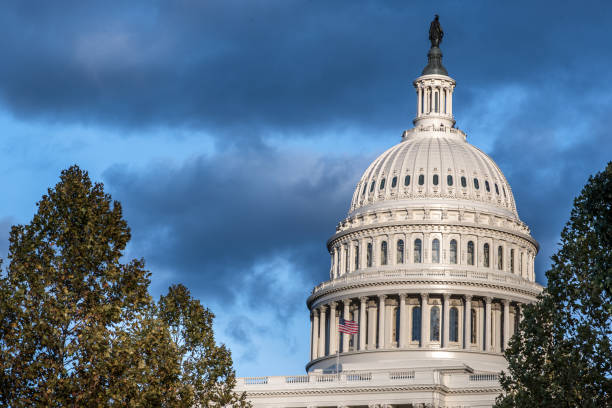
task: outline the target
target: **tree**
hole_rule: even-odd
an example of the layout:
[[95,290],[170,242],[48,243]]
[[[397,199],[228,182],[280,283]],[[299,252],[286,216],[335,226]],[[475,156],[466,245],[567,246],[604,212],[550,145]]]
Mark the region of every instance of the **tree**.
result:
[[175,286],[155,304],[148,293],[150,273],[144,269],[144,259],[135,259],[122,264],[123,252],[130,239],[130,230],[122,215],[121,205],[105,193],[101,183],[92,183],[87,173],[74,166],[62,172],[59,183],[37,202],[38,210],[29,224],[13,226],[10,234],[8,264],[5,275],[0,278],[0,404],[13,407],[53,406],[146,406],[189,407],[199,404],[222,404],[233,397],[237,405],[244,405],[244,398],[231,393],[235,380],[230,353],[226,348],[215,344],[212,327],[213,315],[192,298],[185,287]]
[[612,407],[612,161],[603,171],[591,177],[575,201],[569,220],[562,232],[560,248],[552,257],[552,266],[546,273],[548,285],[535,304],[524,306],[524,320],[520,323],[518,333],[512,338],[505,354],[509,364],[509,374],[502,373],[500,380],[504,393],[497,398],[497,407],[531,407],[535,404],[540,407]]

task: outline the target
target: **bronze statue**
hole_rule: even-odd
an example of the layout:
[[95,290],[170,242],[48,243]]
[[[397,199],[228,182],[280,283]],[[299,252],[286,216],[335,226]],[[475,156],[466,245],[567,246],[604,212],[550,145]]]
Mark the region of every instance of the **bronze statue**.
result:
[[442,41],[444,33],[439,22],[439,17],[436,13],[434,20],[431,22],[429,32],[429,39],[431,43],[431,47],[438,47]]

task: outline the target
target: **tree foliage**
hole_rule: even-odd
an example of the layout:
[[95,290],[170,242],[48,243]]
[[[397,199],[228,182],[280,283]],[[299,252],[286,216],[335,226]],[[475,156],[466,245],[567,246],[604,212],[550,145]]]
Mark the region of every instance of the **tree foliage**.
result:
[[524,318],[519,327],[519,332],[511,339],[509,347],[505,354],[509,364],[509,374],[502,374],[500,381],[505,393],[497,398],[498,407],[576,407],[612,407],[612,161],[603,171],[591,177],[579,196],[575,199],[570,218],[562,232],[560,248],[552,257],[552,266],[546,273],[548,285],[536,304],[524,306]]
[[15,407],[114,406],[154,406],[175,407],[245,405],[244,397],[233,394],[235,375],[229,350],[215,343],[212,326],[213,314],[192,297],[184,286],[174,286],[155,304],[148,292],[150,273],[144,269],[144,259],[135,259],[122,264],[123,253],[130,238],[130,230],[122,215],[121,205],[104,192],[102,184],[91,182],[87,173],[74,166],[62,172],[59,183],[37,202],[38,210],[29,224],[14,226],[10,232],[8,263],[5,274],[0,279],[0,405]]

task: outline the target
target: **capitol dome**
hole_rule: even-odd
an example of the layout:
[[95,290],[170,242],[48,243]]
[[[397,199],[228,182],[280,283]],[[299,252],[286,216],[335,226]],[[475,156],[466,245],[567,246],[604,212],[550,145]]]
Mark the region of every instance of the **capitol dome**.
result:
[[410,208],[436,205],[448,208],[479,209],[519,220],[510,186],[499,168],[492,159],[480,150],[467,142],[465,133],[455,128],[432,126],[429,130],[415,129],[404,132],[401,142],[386,151],[373,161],[363,174],[353,195],[349,216],[385,209]]
[[430,28],[431,46],[426,67],[414,83],[416,94],[416,115],[413,128],[403,132],[399,143],[385,151],[368,166],[355,188],[348,212],[326,244],[330,256],[329,279],[315,286],[307,300],[311,325],[310,360],[306,365],[306,375],[279,377],[255,377],[244,379],[237,389],[246,391],[256,407],[491,407],[502,390],[499,384],[499,373],[508,367],[503,354],[520,321],[522,306],[536,301],[543,288],[535,281],[534,260],[539,248],[527,225],[520,220],[511,188],[501,170],[489,156],[468,142],[466,134],[454,126],[453,95],[456,84],[442,64],[442,53],[438,46],[443,36],[437,15]]

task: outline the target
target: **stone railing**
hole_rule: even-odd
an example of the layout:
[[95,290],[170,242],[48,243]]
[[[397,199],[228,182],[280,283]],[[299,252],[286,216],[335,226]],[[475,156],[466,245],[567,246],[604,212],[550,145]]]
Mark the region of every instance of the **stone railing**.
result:
[[505,272],[462,269],[434,269],[398,268],[397,266],[381,267],[363,269],[356,272],[343,275],[335,279],[323,282],[313,288],[312,294],[324,290],[362,282],[373,282],[388,281],[392,283],[397,280],[414,279],[420,278],[436,280],[440,279],[462,281],[468,280],[473,282],[482,283],[506,284],[516,286],[521,286],[530,291],[536,294],[540,292],[542,288],[539,284],[529,281],[517,275]]
[[370,386],[384,386],[414,384],[437,384],[455,387],[477,387],[483,385],[498,385],[498,373],[471,373],[466,371],[462,374],[456,373],[456,367],[452,375],[445,375],[445,369],[427,369],[382,371],[378,370],[366,371],[346,371],[338,373],[311,373],[304,375],[255,377],[245,377],[237,379],[237,390],[251,392],[262,392],[270,390],[317,388],[329,388],[330,386],[357,387],[365,385]]

